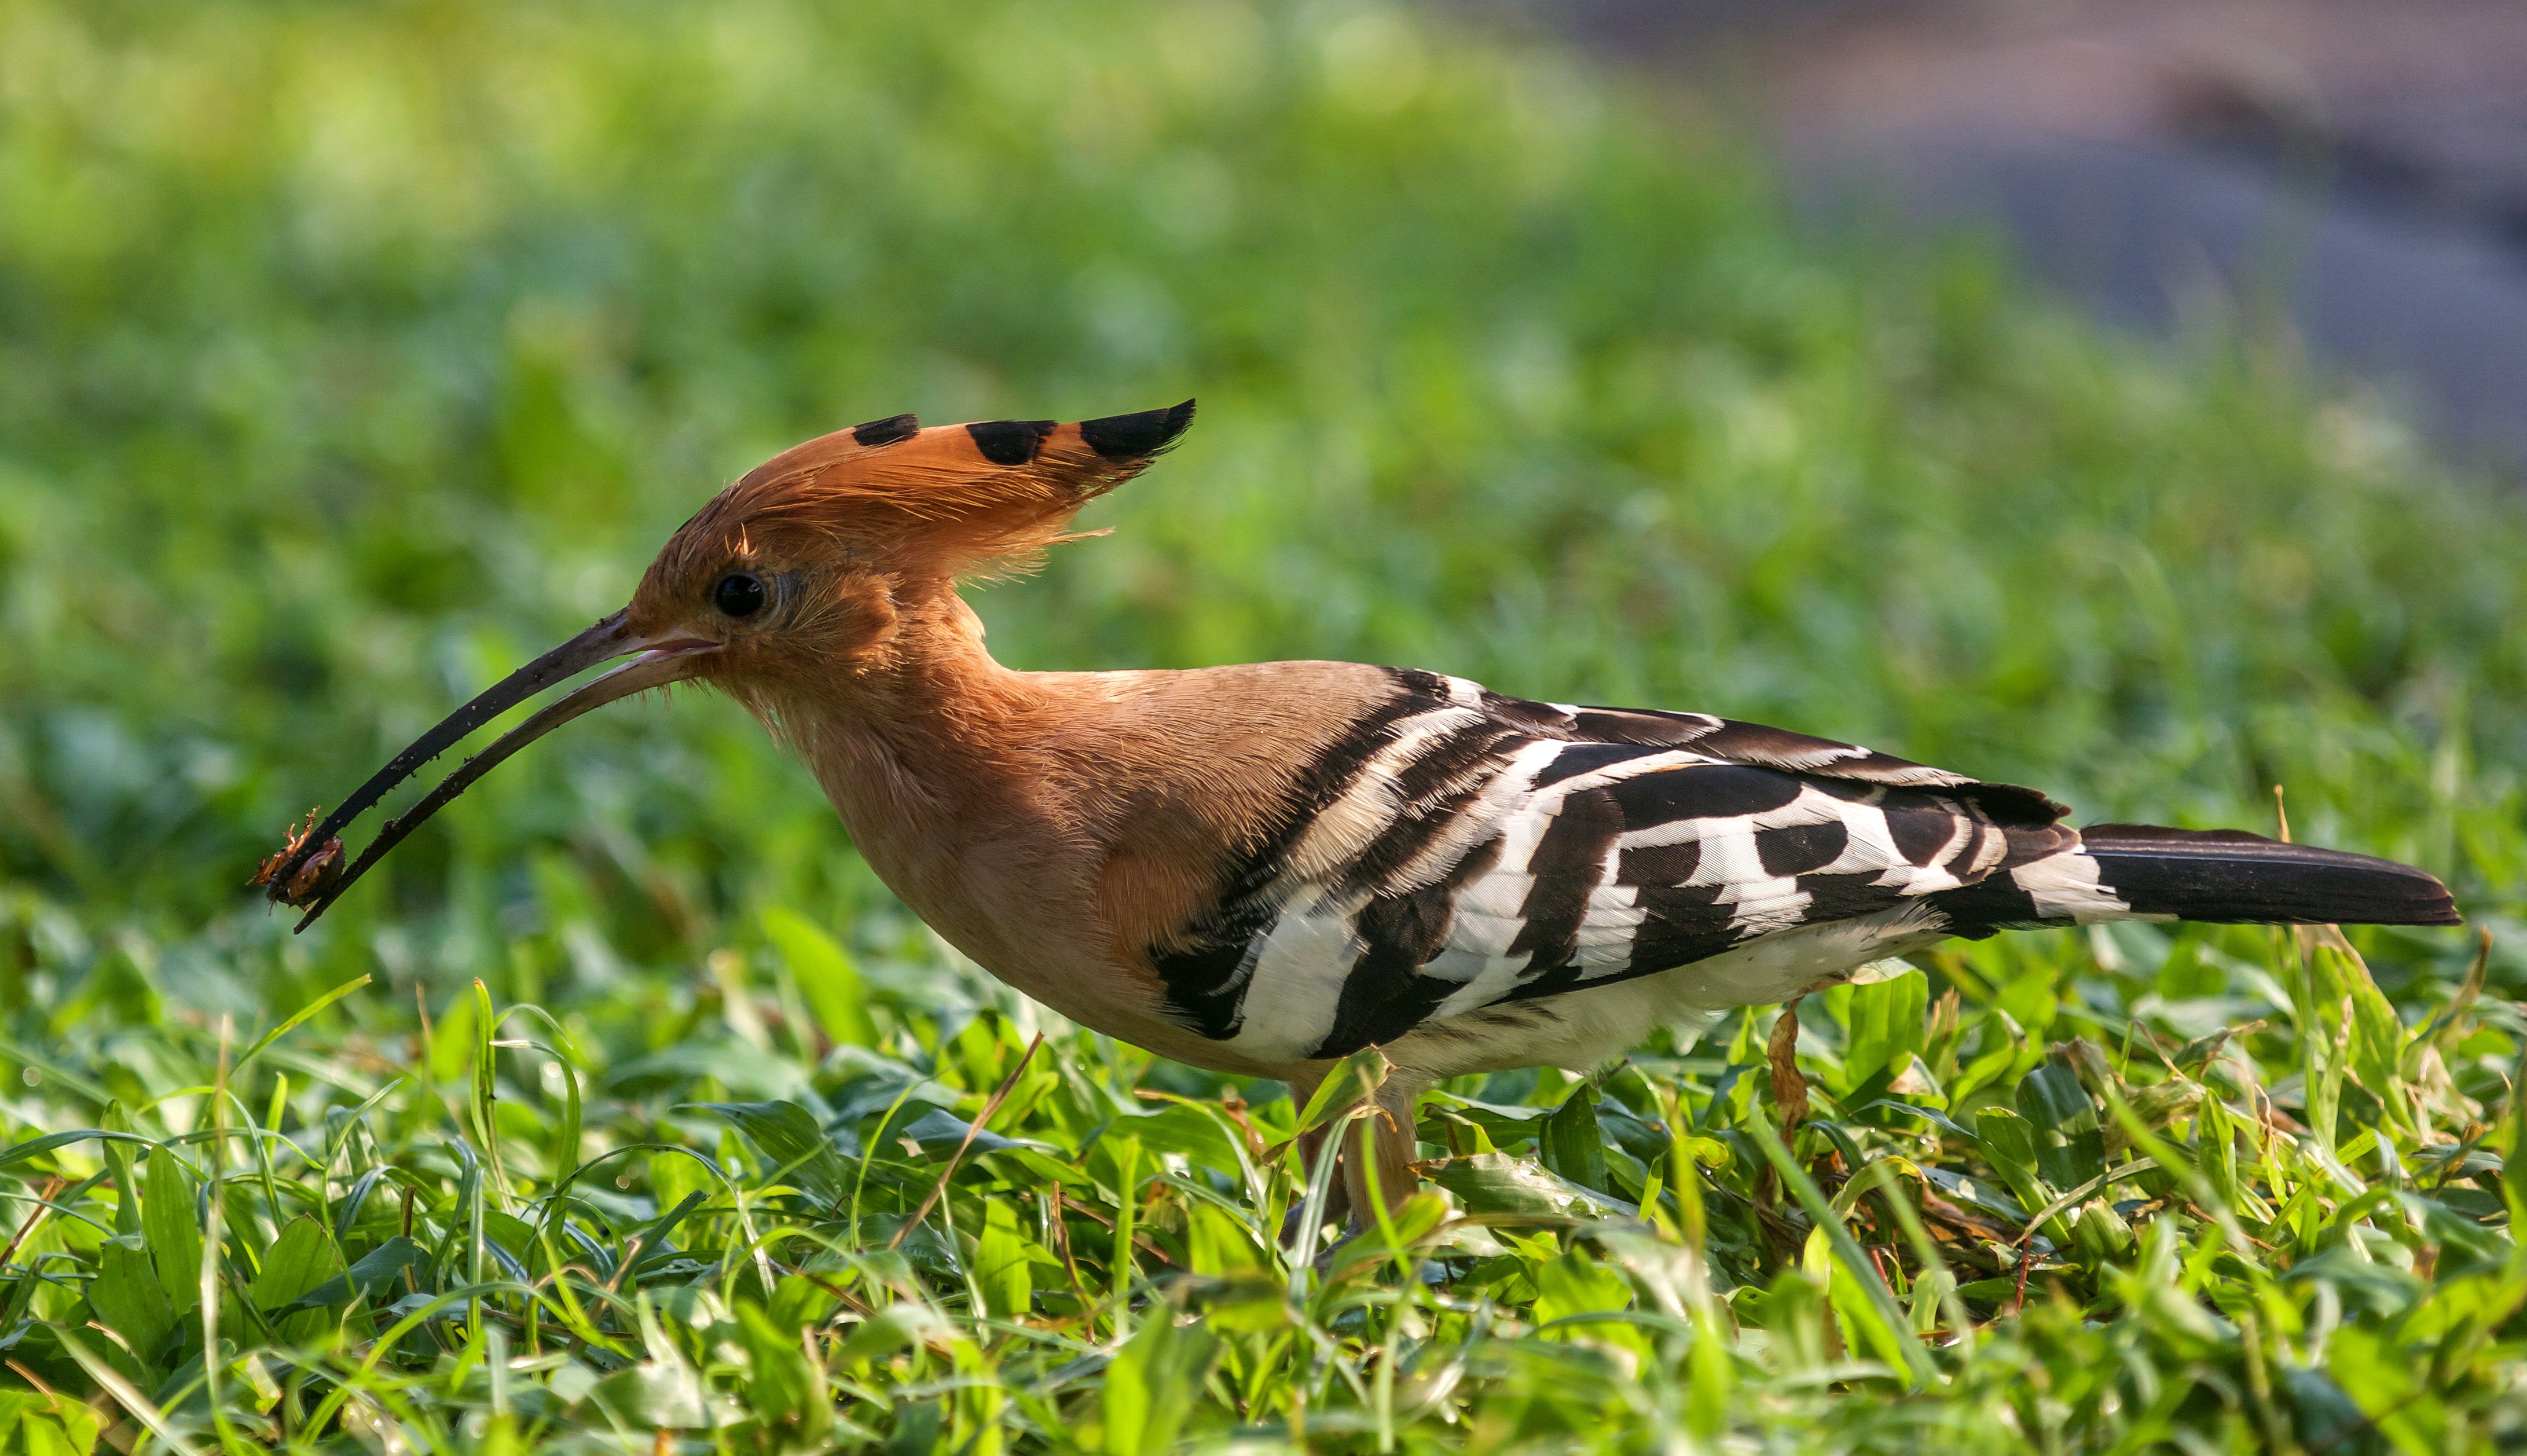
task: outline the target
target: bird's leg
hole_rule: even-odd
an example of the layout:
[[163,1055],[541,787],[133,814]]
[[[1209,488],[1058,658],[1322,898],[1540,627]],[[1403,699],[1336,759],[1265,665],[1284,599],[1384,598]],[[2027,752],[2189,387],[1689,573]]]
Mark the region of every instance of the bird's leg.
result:
[[1414,1165],[1416,1138],[1413,1112],[1418,1089],[1408,1091],[1399,1099],[1389,1097],[1383,1090],[1367,1117],[1355,1123],[1346,1141],[1343,1166],[1338,1170],[1349,1195],[1351,1234],[1361,1233],[1375,1225],[1380,1207],[1390,1215],[1417,1191],[1419,1179]]
[[1809,1106],[1806,1084],[1795,1064],[1797,1038],[1799,1027],[1795,1009],[1804,996],[1794,996],[1782,1008],[1768,1040],[1768,1056],[1771,1082],[1783,1136],[1805,1118]]
[[[1345,1222],[1345,1242],[1376,1226],[1379,1208],[1391,1214],[1418,1190],[1419,1179],[1414,1165],[1417,1139],[1415,1108],[1427,1080],[1390,1076],[1367,1107],[1366,1115],[1301,1134],[1296,1143],[1312,1182],[1321,1158],[1336,1157],[1322,1216]],[[1301,1207],[1294,1207],[1283,1222],[1282,1241],[1286,1247],[1315,1231],[1299,1227]],[[1293,1094],[1306,1102],[1314,1089],[1293,1083]],[[1346,1127],[1339,1145],[1330,1138],[1334,1126]]]
[[[1299,1134],[1295,1141],[1303,1171],[1298,1192],[1286,1214],[1279,1239],[1285,1248],[1302,1241],[1313,1245],[1316,1229],[1301,1229],[1306,1189],[1313,1184],[1321,1158],[1339,1157],[1339,1150],[1328,1146],[1331,1126],[1323,1126]],[[1348,1186],[1338,1166],[1329,1184],[1322,1218],[1343,1220],[1351,1208]],[[1305,1108],[1313,1099],[1322,1077],[1303,1080],[1293,1075],[1289,1083],[1295,1107]]]
[[[1340,1150],[1330,1145],[1330,1126],[1320,1127],[1300,1135],[1296,1143],[1305,1172],[1299,1198],[1286,1213],[1280,1239],[1285,1246],[1315,1230],[1301,1228],[1300,1222],[1304,1213],[1304,1189],[1313,1183],[1320,1158],[1341,1158]],[[1326,1220],[1347,1219],[1353,1207],[1343,1163],[1339,1160],[1330,1180],[1321,1217]]]
[[[1795,1062],[1799,1026],[1796,1010],[1800,997],[1793,997],[1780,1010],[1767,1042],[1770,1082],[1782,1138],[1787,1140],[1809,1111],[1807,1087]],[[1757,1175],[1754,1200],[1759,1214],[1759,1228],[1767,1253],[1766,1270],[1778,1271],[1797,1257],[1797,1243],[1774,1227],[1782,1191],[1778,1173],[1767,1166]]]

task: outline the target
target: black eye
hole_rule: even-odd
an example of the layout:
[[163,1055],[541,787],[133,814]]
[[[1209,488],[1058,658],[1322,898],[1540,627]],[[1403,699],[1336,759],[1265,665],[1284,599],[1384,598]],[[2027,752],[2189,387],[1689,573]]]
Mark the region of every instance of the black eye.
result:
[[766,586],[758,577],[748,573],[734,573],[722,579],[714,590],[714,603],[719,611],[732,618],[747,618],[761,610],[767,599]]

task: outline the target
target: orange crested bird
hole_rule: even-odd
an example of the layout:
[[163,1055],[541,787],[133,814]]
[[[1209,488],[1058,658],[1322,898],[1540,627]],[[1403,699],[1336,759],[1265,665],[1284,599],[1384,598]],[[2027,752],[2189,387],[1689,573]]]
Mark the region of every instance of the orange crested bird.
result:
[[[1597,1065],[1693,1011],[1782,1002],[1882,958],[2000,929],[2118,920],[2446,925],[2458,918],[2441,882],[2404,864],[2233,832],[2062,823],[2068,809],[2044,796],[1847,745],[1711,715],[1520,701],[1439,673],[1322,660],[1170,671],[1015,672],[992,659],[958,580],[1031,559],[1057,541],[1081,504],[1136,476],[1192,422],[1192,404],[1077,423],[1002,421],[921,429],[909,414],[820,437],[782,453],[723,491],[665,544],[627,607],[520,669],[427,733],[271,862],[258,882],[314,919],[415,826],[529,741],[601,704],[681,680],[730,693],[804,758],[870,864],[901,899],[982,967],[1076,1021],[1199,1067],[1284,1079],[1304,1101],[1341,1058],[1374,1045],[1392,1065],[1339,1183],[1353,1216],[1414,1188],[1414,1101],[1439,1079],[1495,1069]],[[540,710],[449,776],[341,869],[338,831],[418,768],[495,715],[593,665],[632,658]]]

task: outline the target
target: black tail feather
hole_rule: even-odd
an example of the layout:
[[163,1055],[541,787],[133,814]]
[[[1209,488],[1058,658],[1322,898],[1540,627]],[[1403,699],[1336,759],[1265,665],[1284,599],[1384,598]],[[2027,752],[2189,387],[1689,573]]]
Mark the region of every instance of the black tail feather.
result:
[[[1980,939],[2007,927],[2072,923],[2078,920],[2150,917],[2220,923],[2455,925],[2461,920],[2446,887],[2425,871],[2383,858],[2275,841],[2242,831],[2192,831],[2143,825],[2104,824],[2082,829],[2079,849],[2046,854],[1996,871],[1974,884],[1930,896],[1946,916],[1953,934]],[[2063,896],[2064,889],[2085,883],[2091,869],[2095,891]]]
[[2446,887],[2428,872],[2384,858],[2271,840],[2240,830],[2191,831],[2142,825],[2101,824],[2081,830],[2083,849],[2099,861],[2099,881],[2142,915],[2172,915],[2185,920],[2229,923],[2347,923],[2452,926],[2462,921]]

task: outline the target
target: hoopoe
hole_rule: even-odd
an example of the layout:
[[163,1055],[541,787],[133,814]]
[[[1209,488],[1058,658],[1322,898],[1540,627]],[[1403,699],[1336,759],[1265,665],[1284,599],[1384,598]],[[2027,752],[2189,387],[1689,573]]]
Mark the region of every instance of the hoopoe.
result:
[[[999,421],[923,429],[907,414],[812,439],[743,476],[672,536],[625,607],[506,678],[423,736],[265,867],[272,899],[308,908],[302,929],[419,823],[525,744],[594,707],[676,681],[705,682],[731,695],[803,757],[870,864],[900,898],[976,963],[1068,1018],[1197,1067],[1285,1080],[1304,1101],[1339,1060],[1374,1045],[1392,1067],[1339,1181],[1353,1215],[1413,1190],[1417,1097],[1451,1076],[1534,1066],[1592,1066],[1700,1010],[1778,1003],[1947,937],[2113,920],[2448,925],[2458,917],[2442,883],[2418,868],[2243,834],[2108,824],[2074,830],[2049,797],[1831,741],[1711,715],[1521,701],[1438,672],[1304,660],[1176,671],[1019,672],[994,661],[958,581],[1030,563],[1063,534],[1077,508],[1148,467],[1192,422],[1192,403],[1080,423]],[[632,658],[542,709],[460,767],[342,867],[338,832],[415,770],[485,722],[592,665]]]

